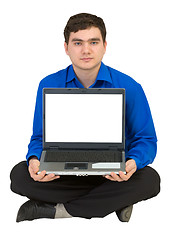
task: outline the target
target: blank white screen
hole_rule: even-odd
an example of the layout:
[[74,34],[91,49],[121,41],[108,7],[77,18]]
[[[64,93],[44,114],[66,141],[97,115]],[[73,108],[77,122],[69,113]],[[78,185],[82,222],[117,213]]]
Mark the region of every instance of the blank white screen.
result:
[[93,142],[122,143],[122,94],[45,94],[45,142]]

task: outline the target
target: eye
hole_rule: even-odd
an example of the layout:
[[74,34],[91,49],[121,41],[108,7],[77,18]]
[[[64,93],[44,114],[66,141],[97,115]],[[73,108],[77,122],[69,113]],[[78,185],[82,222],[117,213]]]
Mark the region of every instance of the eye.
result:
[[81,42],[75,42],[74,45],[77,46],[81,46]]
[[90,43],[92,44],[90,45],[95,45],[99,43],[94,41]]

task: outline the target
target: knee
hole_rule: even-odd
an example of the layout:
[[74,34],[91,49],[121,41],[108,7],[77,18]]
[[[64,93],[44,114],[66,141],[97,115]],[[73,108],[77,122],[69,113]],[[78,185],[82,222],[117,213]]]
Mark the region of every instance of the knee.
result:
[[147,174],[146,176],[148,180],[148,185],[151,191],[152,196],[150,197],[153,197],[157,195],[158,195],[158,194],[160,191],[160,184],[161,180],[159,175],[156,170],[155,170],[152,168],[148,166],[147,168],[146,166],[146,174]]
[[12,170],[11,169],[10,177],[11,181],[15,181],[16,179],[20,178],[21,175],[25,170],[27,168],[26,161],[22,161],[24,162],[21,162],[14,166]]
[[12,191],[18,193],[20,192],[20,189],[22,185],[24,179],[23,177],[23,173],[24,175],[27,169],[27,166],[26,161],[22,161],[24,162],[21,162],[14,166],[12,170],[11,171],[10,176],[11,184],[10,186]]

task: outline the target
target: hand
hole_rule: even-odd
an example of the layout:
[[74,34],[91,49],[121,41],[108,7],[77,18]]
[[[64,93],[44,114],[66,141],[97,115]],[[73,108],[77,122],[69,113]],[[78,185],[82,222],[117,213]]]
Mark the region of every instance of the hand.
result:
[[111,175],[107,175],[104,177],[112,181],[117,181],[119,182],[126,181],[136,172],[137,168],[135,161],[136,160],[131,159],[126,162],[126,166],[125,171],[126,169],[126,174],[124,174],[121,170],[119,173],[119,175],[118,175],[113,172],[112,171]]
[[46,171],[45,170],[38,174],[37,173],[39,170],[40,163],[39,160],[33,158],[33,160],[32,158],[29,162],[29,166],[28,169],[31,177],[36,181],[43,182],[47,182],[52,181],[56,179],[60,178],[60,176],[56,176],[55,174],[52,174],[54,173],[46,175]]

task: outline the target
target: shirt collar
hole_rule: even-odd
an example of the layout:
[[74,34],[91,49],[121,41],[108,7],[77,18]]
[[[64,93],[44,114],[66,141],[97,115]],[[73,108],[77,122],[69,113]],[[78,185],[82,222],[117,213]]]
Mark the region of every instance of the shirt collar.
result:
[[[99,80],[106,81],[112,84],[112,80],[110,74],[106,65],[101,62],[101,64],[96,80],[97,81]],[[65,82],[70,82],[75,79],[77,79],[77,78],[72,65],[70,65],[68,70],[67,81]]]
[[70,65],[68,69],[67,79],[66,82],[69,82],[75,79],[77,79],[77,78],[72,65]]
[[106,81],[112,84],[112,80],[108,69],[106,65],[102,62],[101,61],[101,66],[98,73],[96,80],[97,82],[97,80],[101,80]]

